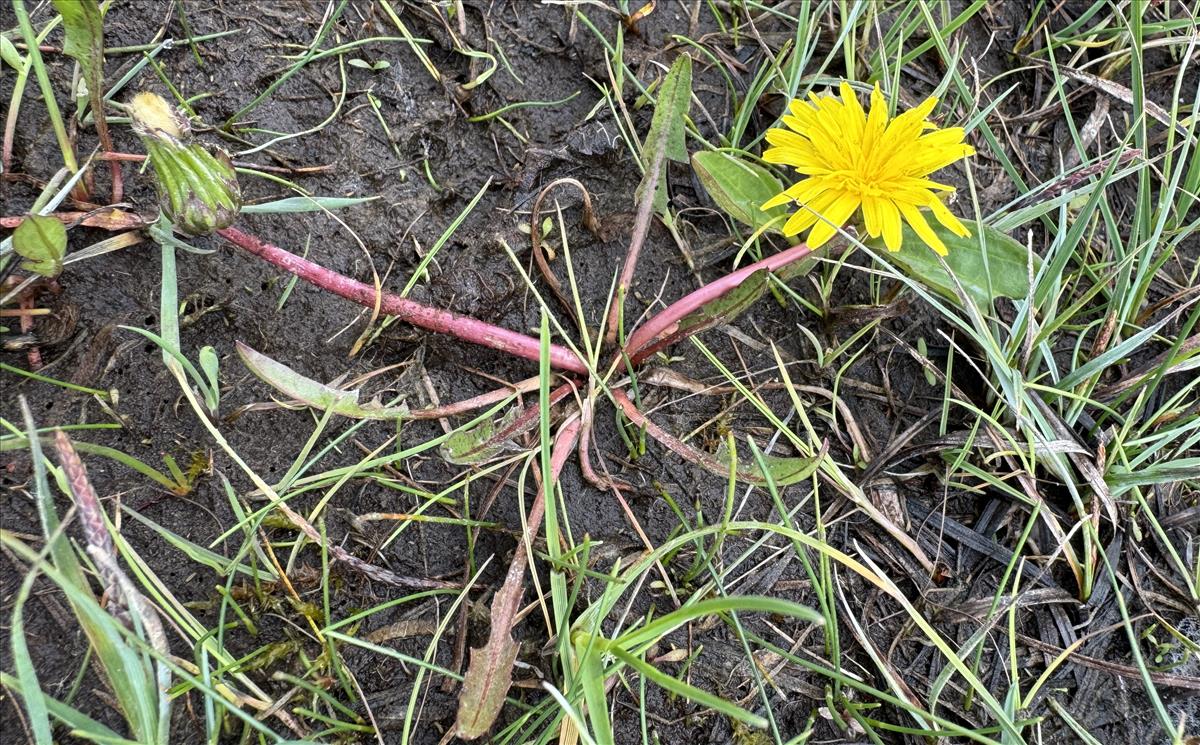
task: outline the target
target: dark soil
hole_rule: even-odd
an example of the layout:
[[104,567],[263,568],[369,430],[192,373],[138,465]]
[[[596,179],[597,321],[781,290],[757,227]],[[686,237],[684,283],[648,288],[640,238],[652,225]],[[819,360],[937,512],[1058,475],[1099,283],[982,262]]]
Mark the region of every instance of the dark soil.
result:
[[[340,272],[369,282],[371,264],[398,291],[428,249],[489,179],[488,192],[438,255],[412,297],[535,335],[539,310],[499,243],[505,241],[531,269],[527,235],[520,231],[534,195],[554,178],[575,177],[588,187],[603,226],[599,237],[581,230],[579,200],[569,188],[559,191],[583,293],[595,323],[627,245],[639,174],[592,82],[608,80],[602,44],[562,6],[467,2],[468,40],[485,49],[484,27],[511,63],[471,92],[460,88],[478,74],[428,12],[405,12],[447,85],[436,83],[403,42],[371,42],[346,56],[391,64],[377,72],[325,59],[305,66],[241,122],[268,132],[296,132],[320,125],[346,90],[340,113],[320,131],[238,159],[241,163],[320,170],[290,178],[319,196],[378,196],[374,202],[328,215],[247,216],[243,228]],[[87,432],[86,438],[159,466],[164,455],[212,462],[189,496],[176,498],[109,459],[86,458],[91,478],[114,514],[118,500],[190,541],[205,546],[236,521],[222,479],[243,494],[253,487],[214,446],[162,365],[158,349],[119,325],[158,329],[159,249],[149,242],[72,266],[40,300],[73,323],[37,327],[46,375],[118,393],[122,429]],[[422,366],[443,403],[494,389],[490,376],[516,381],[536,373],[536,365],[395,324],[353,358],[350,353],[366,322],[363,309],[300,283],[277,310],[288,277],[216,239],[197,239],[210,255],[179,254],[179,287],[186,306],[183,346],[191,354],[210,344],[220,355],[223,416],[272,394],[245,370],[233,349],[239,340],[320,381],[406,363],[372,385],[410,393],[410,404],[423,402]],[[930,385],[905,348],[925,338],[935,362],[948,351],[933,317],[912,297],[872,308],[865,273],[845,272],[826,321],[787,313],[768,298],[736,323],[742,337],[715,330],[703,338],[733,368],[760,385],[776,378],[769,352],[743,340],[773,340],[791,361],[795,382],[832,389],[838,369],[817,369],[801,323],[833,347],[875,314],[885,316],[870,350],[845,371],[839,391],[875,457],[941,402],[941,385]],[[946,567],[946,579],[935,585],[885,533],[847,503],[825,504],[832,545],[866,552],[903,584],[947,638],[961,644],[978,628],[954,610],[992,596],[1005,564],[962,546],[950,523],[1004,547],[1024,525],[1006,496],[946,491],[927,466],[938,458],[909,452],[884,464],[915,536]],[[216,128],[273,82],[321,27],[325,2],[245,3],[185,3],[193,33],[241,29],[239,34],[199,45],[202,68],[185,45],[163,52],[158,60],[207,125]],[[325,510],[329,535],[353,553],[403,575],[462,580],[467,546],[463,529],[418,523],[379,551],[389,528],[350,531],[349,516],[414,510],[420,504],[400,493],[351,481]],[[697,271],[690,271],[676,242],[660,223],[650,230],[631,312],[640,314],[658,294],[668,302],[730,267],[729,230],[686,167],[671,166],[671,195]],[[725,499],[723,483],[655,446],[634,463],[604,407],[595,442],[609,469],[638,486],[628,505],[653,544],[664,542],[680,524],[657,490],[665,489],[687,510],[717,520]],[[1156,725],[1136,679],[1069,663],[1048,684],[1057,700],[1106,742],[1140,742]],[[846,577],[845,598],[877,648],[910,683],[924,691],[945,662],[876,592]],[[27,634],[46,693],[61,697],[71,687],[87,645],[63,601],[44,583],[26,608]],[[316,421],[309,411],[248,411],[220,427],[237,452],[268,481],[280,478],[300,452]],[[23,213],[61,161],[32,80],[21,110],[13,161],[20,178],[0,181],[0,214]],[[643,547],[618,501],[584,482],[571,462],[563,479],[572,529],[605,544],[596,570]],[[143,525],[125,518],[121,532],[182,602],[192,603],[201,622],[215,627],[218,576],[184,558]],[[692,667],[691,682],[755,708],[751,673],[738,639],[720,624],[676,636],[677,645],[704,649]],[[671,35],[715,33],[707,12],[693,28],[692,3],[661,2],[626,40],[626,58],[647,83],[679,52]],[[415,673],[387,658],[346,648],[346,662],[362,687],[386,742],[397,742]],[[90,397],[4,374],[0,416],[18,423],[17,395],[27,397],[39,426],[113,421]],[[651,686],[647,696],[652,734],[664,743],[758,742],[711,713],[705,714]],[[116,4],[106,22],[106,43],[114,47],[184,34],[173,4],[147,0]],[[1021,615],[1021,632],[1062,648],[1057,622],[1107,627],[1118,619],[1111,593],[1087,606],[1067,603]],[[784,737],[798,735],[825,701],[825,680],[786,669],[773,681],[786,696],[773,704]],[[26,455],[5,453],[0,501],[5,529],[38,534]],[[965,28],[971,38],[999,37],[979,61],[992,75],[1017,64],[1004,50],[1024,4],[1003,4]],[[336,566],[335,618],[406,593]],[[698,64],[695,90],[710,116],[695,119],[705,137],[725,129],[732,114],[718,70]],[[458,690],[438,682],[426,689],[417,741],[435,743],[453,723]],[[351,2],[327,43],[396,34],[380,6]],[[815,605],[797,561],[755,574],[739,591],[773,594]],[[734,401],[690,397],[661,409],[657,422],[678,435],[692,431]],[[300,641],[311,656],[321,650],[281,620],[288,608],[256,607],[262,634],[233,640],[234,651],[249,652],[271,641]],[[515,543],[510,532],[482,531],[474,555],[495,557],[480,584],[497,588]],[[373,423],[321,466],[354,464],[397,432],[395,425]],[[95,673],[86,670],[76,704],[119,732],[123,726]],[[434,456],[407,461],[404,476],[434,492],[459,472]],[[202,742],[203,717],[193,696],[177,704],[173,742]],[[619,743],[640,742],[636,697],[617,691],[614,713]],[[0,560],[0,617],[6,630],[23,568],[9,554]],[[846,671],[887,688],[849,627],[843,629]],[[1080,650],[1093,658],[1131,665],[1124,633],[1097,636]],[[568,102],[506,114],[526,143],[497,123],[467,121],[515,101],[564,99]],[[546,630],[536,612],[521,626],[525,663],[542,668]],[[1008,649],[999,638],[982,658],[983,682],[1003,691]],[[126,166],[127,201],[148,214],[156,203],[149,178]],[[17,700],[6,692],[0,704],[0,741],[23,741]],[[870,465],[841,429],[820,418],[839,462]],[[1051,176],[1057,144],[1051,138],[1023,144],[1026,161]],[[486,517],[515,529],[521,524],[514,491],[506,488]],[[292,196],[265,179],[242,177],[248,202]],[[320,603],[316,586],[303,584],[321,557],[309,547],[293,577],[305,598]],[[1039,100],[1039,76],[1029,71],[1013,78],[1027,85],[1008,103],[1015,111]],[[716,372],[696,352],[682,349],[678,371],[710,381]],[[769,496],[755,489],[739,518],[776,520]],[[57,52],[45,56],[64,102],[72,66]],[[754,432],[766,424],[743,402],[728,419],[735,430]],[[857,742],[818,713],[816,742]],[[442,430],[431,423],[404,425],[401,442],[420,443]],[[372,628],[433,611],[404,606],[371,618]],[[769,97],[754,119],[755,132],[770,126],[783,101]],[[670,610],[670,597],[644,591],[634,611]],[[985,210],[1012,198],[998,167]],[[482,604],[471,616],[469,644],[482,644],[487,628]],[[142,152],[127,126],[114,126],[118,151]],[[105,79],[117,80],[139,57],[112,56]],[[72,251],[108,236],[99,231],[72,230]],[[959,385],[982,400],[987,392],[963,364]],[[588,13],[611,39],[618,17],[598,10]],[[389,642],[420,658],[427,636]],[[200,126],[199,137],[235,151],[244,147]],[[1034,677],[1053,656],[1024,649]],[[454,663],[454,633],[438,649],[437,664]],[[1057,568],[1042,579],[1050,593],[1069,586]],[[143,71],[135,85],[168,94],[156,77]],[[778,413],[790,410],[786,394],[763,393]],[[390,143],[368,100],[373,94],[394,138]],[[640,133],[650,124],[648,107],[630,111]],[[924,427],[907,444],[932,443],[937,427]],[[754,49],[713,42],[744,62]],[[481,502],[494,483],[473,484],[471,502]],[[264,674],[261,685],[274,695],[289,688]],[[0,4],[0,29],[15,26],[11,8]],[[946,708],[958,712],[962,692],[946,690]],[[309,493],[293,505],[306,512],[322,497]],[[11,98],[12,75],[0,79],[0,101]],[[883,710],[875,717],[909,725],[900,712]],[[8,642],[0,646],[0,668],[12,670]],[[79,132],[80,153],[90,152],[93,132]],[[801,280],[795,289],[817,302],[813,284]],[[107,172],[97,168],[97,193],[107,193]],[[806,497],[798,486],[784,493],[789,505]],[[4,361],[24,367],[24,356],[5,352]],[[1038,547],[1052,550],[1050,536],[1034,535]],[[810,639],[803,648],[821,656],[822,643]],[[719,442],[715,423],[698,436]],[[782,624],[798,640],[806,630]]]

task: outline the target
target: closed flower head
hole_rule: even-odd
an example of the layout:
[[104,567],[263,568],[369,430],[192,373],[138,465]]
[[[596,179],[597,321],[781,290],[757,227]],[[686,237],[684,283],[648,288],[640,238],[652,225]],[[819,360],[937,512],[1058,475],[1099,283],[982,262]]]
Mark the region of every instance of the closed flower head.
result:
[[840,96],[809,94],[809,101],[793,100],[782,122],[786,128],[773,128],[765,135],[771,146],[764,154],[765,161],[790,166],[806,177],[762,205],[764,210],[794,201],[799,208],[785,223],[783,231],[789,237],[810,229],[806,243],[813,249],[825,243],[861,208],[865,232],[872,237],[882,237],[889,251],[899,251],[902,243],[902,221],[908,223],[916,234],[937,253],[946,255],[946,246],[930,226],[922,209],[928,209],[945,228],[962,237],[970,233],[943,203],[935,192],[953,192],[953,187],[928,179],[929,175],[976,151],[964,142],[963,128],[939,129],[927,119],[938,101],[933,97],[889,120],[887,105],[877,83],[871,94],[870,111],[864,111],[849,83],[841,83]]

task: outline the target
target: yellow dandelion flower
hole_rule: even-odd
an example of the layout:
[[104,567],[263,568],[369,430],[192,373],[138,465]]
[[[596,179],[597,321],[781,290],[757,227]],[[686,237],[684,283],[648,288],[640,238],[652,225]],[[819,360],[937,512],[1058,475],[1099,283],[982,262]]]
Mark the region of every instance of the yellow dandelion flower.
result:
[[954,192],[953,187],[930,180],[927,176],[976,151],[963,141],[965,134],[962,128],[939,129],[927,119],[938,101],[933,97],[889,120],[886,103],[877,83],[872,93],[869,113],[863,109],[848,82],[840,85],[841,99],[834,95],[819,96],[809,93],[809,101],[793,100],[782,121],[786,128],[771,128],[765,136],[771,146],[764,154],[765,161],[793,167],[806,177],[762,205],[764,210],[794,201],[800,208],[786,222],[782,231],[789,237],[811,228],[806,242],[813,249],[825,243],[861,208],[865,230],[872,238],[882,235],[888,250],[899,251],[902,241],[902,221],[907,222],[919,237],[937,253],[946,256],[947,248],[926,220],[921,208],[928,208],[939,222],[957,236],[969,236],[967,228],[949,211],[935,192]]

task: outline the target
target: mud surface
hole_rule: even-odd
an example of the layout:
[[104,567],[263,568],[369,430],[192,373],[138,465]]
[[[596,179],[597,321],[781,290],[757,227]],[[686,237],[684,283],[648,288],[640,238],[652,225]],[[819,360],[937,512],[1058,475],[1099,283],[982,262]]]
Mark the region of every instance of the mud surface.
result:
[[[404,15],[445,82],[436,82],[403,41],[374,41],[307,65],[241,119],[248,142],[322,127],[234,160],[275,169],[315,195],[375,197],[369,204],[328,213],[245,217],[243,228],[337,271],[399,291],[432,246],[478,192],[484,195],[436,256],[413,298],[536,335],[539,306],[502,246],[506,243],[532,275],[527,226],[532,199],[550,181],[568,176],[586,184],[602,224],[599,236],[583,230],[578,196],[570,188],[557,191],[589,320],[596,324],[627,245],[640,175],[597,88],[609,82],[604,45],[566,7],[466,2],[467,40],[476,49],[498,44],[508,61],[477,89],[463,89],[484,67],[455,51],[446,29],[425,12]],[[159,248],[148,242],[71,266],[42,301],[72,323],[39,326],[46,375],[120,394],[112,416],[88,396],[4,375],[1,414],[18,423],[17,395],[26,396],[40,427],[119,421],[121,428],[82,432],[79,438],[118,449],[161,469],[164,455],[203,471],[189,495],[176,497],[110,459],[88,457],[91,478],[113,512],[119,502],[197,545],[208,546],[237,520],[224,484],[245,495],[253,486],[213,443],[180,394],[154,346],[121,325],[158,330]],[[239,340],[322,382],[400,364],[372,382],[372,391],[409,394],[409,405],[460,400],[536,374],[536,366],[394,323],[352,356],[370,313],[300,282],[213,238],[193,242],[211,254],[179,254],[183,347],[191,354],[211,345],[220,357],[223,417],[271,398],[271,391],[246,371],[233,349]],[[754,386],[778,379],[766,340],[774,340],[798,384],[839,392],[861,436],[857,444],[842,421],[813,417],[839,461],[865,467],[916,422],[924,423],[909,444],[929,443],[938,433],[922,418],[941,404],[942,384],[930,385],[910,352],[922,338],[939,365],[950,348],[932,316],[911,295],[877,306],[865,272],[842,272],[826,321],[785,311],[769,297],[737,321],[734,334],[719,328],[702,337],[717,356]],[[945,566],[947,578],[935,587],[884,532],[846,502],[823,505],[833,546],[864,551],[891,569],[950,639],[962,644],[976,627],[938,609],[992,594],[1005,565],[966,550],[946,554],[939,515],[1004,534],[1007,499],[945,492],[926,467],[938,458],[912,453],[888,464],[896,504],[908,503],[909,530]],[[307,3],[186,3],[186,19],[196,35],[237,28],[238,34],[198,45],[202,67],[185,44],[156,58],[183,97],[194,98],[198,136],[235,152],[249,147],[214,131],[277,79],[320,29],[326,5]],[[725,484],[650,442],[646,455],[632,462],[606,405],[598,420],[592,458],[636,486],[626,504],[584,482],[573,460],[562,477],[572,531],[604,543],[596,571],[643,548],[630,516],[655,546],[679,531],[681,522],[659,494],[669,492],[693,521],[721,518]],[[349,482],[332,496],[324,513],[328,535],[353,553],[405,576],[463,580],[465,530],[417,522],[392,540],[388,523],[353,531],[350,518],[369,512],[414,512],[419,500],[371,482]],[[667,302],[728,270],[737,244],[687,167],[672,165],[668,175],[680,240],[657,222],[649,233],[631,313],[640,314],[659,298]],[[1051,684],[1105,742],[1132,742],[1152,724],[1137,682],[1067,664]],[[756,54],[749,44],[734,46],[694,4],[667,1],[626,36],[626,60],[645,84],[657,78],[679,49],[671,35],[714,36],[713,46],[739,65]],[[302,451],[317,418],[309,411],[266,408],[225,420],[220,429],[245,462],[269,482],[279,479]],[[87,645],[60,597],[42,584],[26,608],[27,633],[46,693],[63,697],[72,687]],[[648,402],[661,426],[713,450],[727,427],[758,436],[771,430],[743,400],[650,390]],[[184,557],[141,522],[124,517],[120,531],[177,597],[211,629],[223,578]],[[847,576],[844,593],[871,640],[908,679],[929,680],[943,663],[872,589]],[[12,162],[22,178],[0,182],[3,215],[22,213],[58,166],[57,146],[31,82],[21,112]],[[754,707],[753,679],[739,640],[722,624],[672,637],[679,646],[703,650],[692,665],[691,682]],[[385,657],[346,647],[344,655],[388,743],[398,741],[416,670]],[[757,742],[715,714],[696,715],[691,706],[650,685],[646,695],[650,731],[663,743]],[[106,44],[117,48],[185,34],[172,4],[120,2],[107,20]],[[370,422],[320,463],[322,469],[358,463],[372,450],[422,442],[442,432],[433,422],[395,425]],[[1008,55],[1022,9],[1001,4],[966,27],[984,71],[993,75],[1019,64]],[[507,488],[485,516],[508,529],[480,531],[473,555],[492,561],[478,582],[498,588],[521,520],[514,489]],[[773,681],[783,695],[774,708],[784,737],[800,734],[825,695],[823,678],[786,668]],[[21,533],[39,533],[26,455],[3,453],[3,527]],[[321,648],[290,624],[296,613],[266,604],[247,608],[259,619],[260,636],[231,636],[230,648],[247,653],[271,642],[295,643],[313,655]],[[697,64],[695,124],[706,138],[726,130],[733,115],[719,69]],[[339,618],[406,593],[335,566],[331,613]],[[869,351],[843,370],[817,367],[803,326],[830,349],[873,318],[882,318]],[[751,574],[738,591],[768,593],[814,605],[802,567],[794,560]],[[458,690],[437,680],[423,696],[416,742],[437,742],[453,722]],[[396,34],[378,5],[352,2],[325,45]],[[407,460],[396,477],[435,492],[460,473],[430,452]],[[76,701],[97,719],[120,730],[97,675],[85,669]],[[1050,128],[1041,140],[1020,143],[1021,157],[1048,178],[1065,134]],[[292,575],[304,600],[319,604],[319,553],[311,547],[299,553]],[[615,693],[618,742],[640,742],[636,688]],[[1035,109],[1046,93],[1043,78],[1029,70],[1013,76],[1012,111]],[[174,742],[202,742],[203,715],[194,696],[177,704]],[[980,162],[985,210],[1001,205],[1016,193],[996,163]],[[525,664],[541,668],[547,631],[538,612],[521,625]],[[22,572],[9,554],[0,560],[0,611],[6,630]],[[738,519],[778,521],[769,494],[738,489]],[[126,166],[126,201],[146,213],[156,204],[149,178]],[[680,348],[674,370],[713,382],[717,373],[697,350]],[[242,176],[248,202],[291,197],[293,192],[266,179]],[[445,613],[438,608],[403,606],[371,617],[372,627]],[[9,694],[0,703],[2,740],[22,741],[17,705]],[[1129,664],[1123,636],[1106,636],[1086,654]],[[982,660],[986,684],[1000,691],[1006,663],[990,645]],[[753,133],[771,126],[784,101],[769,95],[750,119]],[[65,101],[72,67],[57,53],[46,54],[51,75]],[[634,612],[672,608],[670,596],[655,589],[639,594]],[[821,742],[852,742],[859,736],[817,716]],[[628,115],[643,135],[651,117],[627,82]],[[483,603],[471,610],[469,644],[482,644],[487,626]],[[856,641],[846,672],[871,678],[874,667]],[[513,109],[499,121],[468,121],[512,103],[532,100],[561,103]],[[962,364],[955,382],[982,402],[988,391]],[[428,635],[388,642],[406,655],[424,656]],[[106,79],[115,81],[141,57],[112,55]],[[438,665],[454,664],[454,624],[435,652]],[[1111,598],[1097,609],[1069,608],[1067,616],[1116,618]],[[113,127],[118,151],[142,152],[126,126]],[[791,409],[786,393],[765,388],[761,395],[782,416]],[[72,251],[109,236],[81,228],[71,232]],[[597,9],[589,15],[609,39],[619,19]],[[814,276],[793,283],[800,296],[821,303]],[[496,482],[495,475],[472,484],[471,501],[480,504]],[[777,49],[783,29],[766,20],[759,32]],[[295,508],[307,513],[325,496],[317,491],[298,498]],[[148,70],[135,85],[169,94]],[[263,674],[261,686],[277,696],[290,687]],[[90,128],[78,134],[81,154],[95,146]],[[238,536],[212,548],[229,556],[241,544]],[[13,75],[0,79],[0,101],[11,98]],[[804,487],[784,492],[788,506],[806,498]],[[377,70],[346,64],[352,59],[390,64]],[[1086,118],[1095,96],[1085,92],[1078,111]],[[1025,634],[1049,634],[1031,615]],[[813,528],[808,508],[797,516],[798,527]],[[525,686],[512,694],[533,701],[538,690]],[[97,169],[96,189],[107,191],[106,170]],[[4,361],[24,367],[24,356],[5,352]],[[284,542],[295,534],[277,527],[270,535]],[[16,24],[3,4],[0,28]],[[7,641],[0,666],[12,670]],[[903,725],[897,710],[878,716]],[[802,641],[803,627],[781,626]],[[820,657],[821,645],[797,642]],[[679,243],[695,258],[689,270]]]

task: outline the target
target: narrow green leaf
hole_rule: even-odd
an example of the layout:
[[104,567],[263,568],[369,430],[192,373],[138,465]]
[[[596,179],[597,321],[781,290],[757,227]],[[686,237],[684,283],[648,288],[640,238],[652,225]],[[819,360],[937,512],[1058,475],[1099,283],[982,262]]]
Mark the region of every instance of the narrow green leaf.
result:
[[705,304],[679,321],[678,330],[675,335],[681,338],[692,335],[700,330],[729,322],[752,306],[766,291],[769,284],[769,269],[760,269],[749,276],[739,285],[725,294]]
[[764,729],[768,726],[768,721],[763,717],[754,714],[718,696],[666,674],[653,665],[617,647],[613,647],[611,651],[616,657],[656,684],[676,695],[718,712],[725,716],[755,728]]
[[45,698],[42,692],[36,670],[26,642],[23,613],[25,604],[29,596],[38,573],[36,568],[31,567],[20,587],[12,610],[10,634],[13,658],[12,666],[23,686],[22,694],[33,740],[36,745],[52,745],[53,739]]
[[220,575],[225,576],[232,572],[236,572],[265,581],[275,581],[277,578],[272,570],[263,566],[253,567],[227,558],[182,537],[144,516],[126,505],[122,505],[122,510],[132,518],[153,530],[167,542],[187,555],[191,561],[208,567]]
[[[51,714],[73,730],[77,731],[80,737],[109,745],[140,745],[135,741],[124,739],[112,730],[69,706],[49,696],[43,696],[44,702]],[[16,691],[24,696],[29,694],[24,690],[22,681],[0,671],[0,685]]]
[[632,652],[640,653],[647,646],[656,642],[691,621],[708,616],[735,611],[741,613],[760,613],[792,617],[815,624],[823,624],[823,616],[815,610],[791,601],[769,597],[748,595],[716,598],[696,602],[661,616],[643,627],[629,631],[612,642]]
[[642,148],[641,157],[646,169],[636,193],[636,198],[639,203],[646,197],[646,192],[652,190],[654,209],[660,214],[665,214],[667,210],[666,180],[663,173],[667,160],[687,162],[684,123],[690,109],[691,95],[691,58],[686,54],[679,54],[659,90],[650,129]]
[[[132,733],[139,742],[153,742],[158,740],[156,733],[158,718],[157,686],[146,659],[126,642],[119,625],[99,604],[86,586],[76,586],[68,576],[51,564],[42,562],[38,568],[63,591],[79,624],[95,650],[105,675]],[[37,555],[18,540],[5,538],[4,545],[31,563],[37,561]]]
[[210,346],[204,346],[199,353],[199,364],[208,381],[208,388],[206,392],[206,404],[214,411],[218,408],[220,387],[219,380],[219,359],[214,348]]
[[21,56],[16,47],[7,37],[0,35],[0,59],[9,65],[14,70],[19,73],[24,69],[26,62],[26,58]]
[[590,642],[590,638],[581,635],[574,644],[579,663],[577,679],[583,694],[587,716],[591,723],[591,730],[598,745],[615,745],[615,741],[612,723],[608,715],[608,705],[605,688],[605,677],[603,673],[603,660],[601,650]]
[[359,404],[359,390],[347,391],[332,387],[301,375],[287,366],[260,353],[239,341],[236,345],[238,353],[246,367],[264,382],[273,387],[285,395],[320,410],[330,410],[339,415],[359,419],[398,419],[406,417],[409,411],[406,405],[388,407],[377,401]]
[[57,277],[61,273],[67,245],[66,228],[57,218],[31,215],[25,218],[16,229],[12,237],[14,251],[26,260],[21,264],[22,268],[49,278]]
[[702,151],[692,155],[692,165],[701,183],[709,195],[718,206],[733,218],[755,230],[772,225],[777,232],[781,227],[788,213],[786,205],[781,205],[768,211],[761,211],[761,205],[781,192],[784,188],[769,170],[753,162],[726,152],[716,151]]
[[287,198],[258,204],[244,205],[240,208],[242,214],[284,214],[314,212],[338,209],[355,206],[378,199],[378,197],[345,198],[339,197],[310,197],[305,196]]
[[[893,253],[886,253],[882,239],[871,239],[865,242],[869,247],[886,254],[887,260],[900,266],[906,273],[922,282],[929,288],[956,303],[960,302],[955,287],[957,281],[980,309],[990,309],[994,299],[1001,296],[1016,299],[1025,298],[1029,292],[1030,260],[1035,275],[1041,263],[1040,257],[1031,254],[1021,243],[993,228],[968,220],[961,221],[972,234],[967,237],[959,237],[934,221],[930,221],[931,227],[946,244],[949,254],[943,258],[954,278],[943,267],[937,254],[923,242],[906,223],[903,227],[903,250]],[[987,260],[980,248],[980,233]]]

